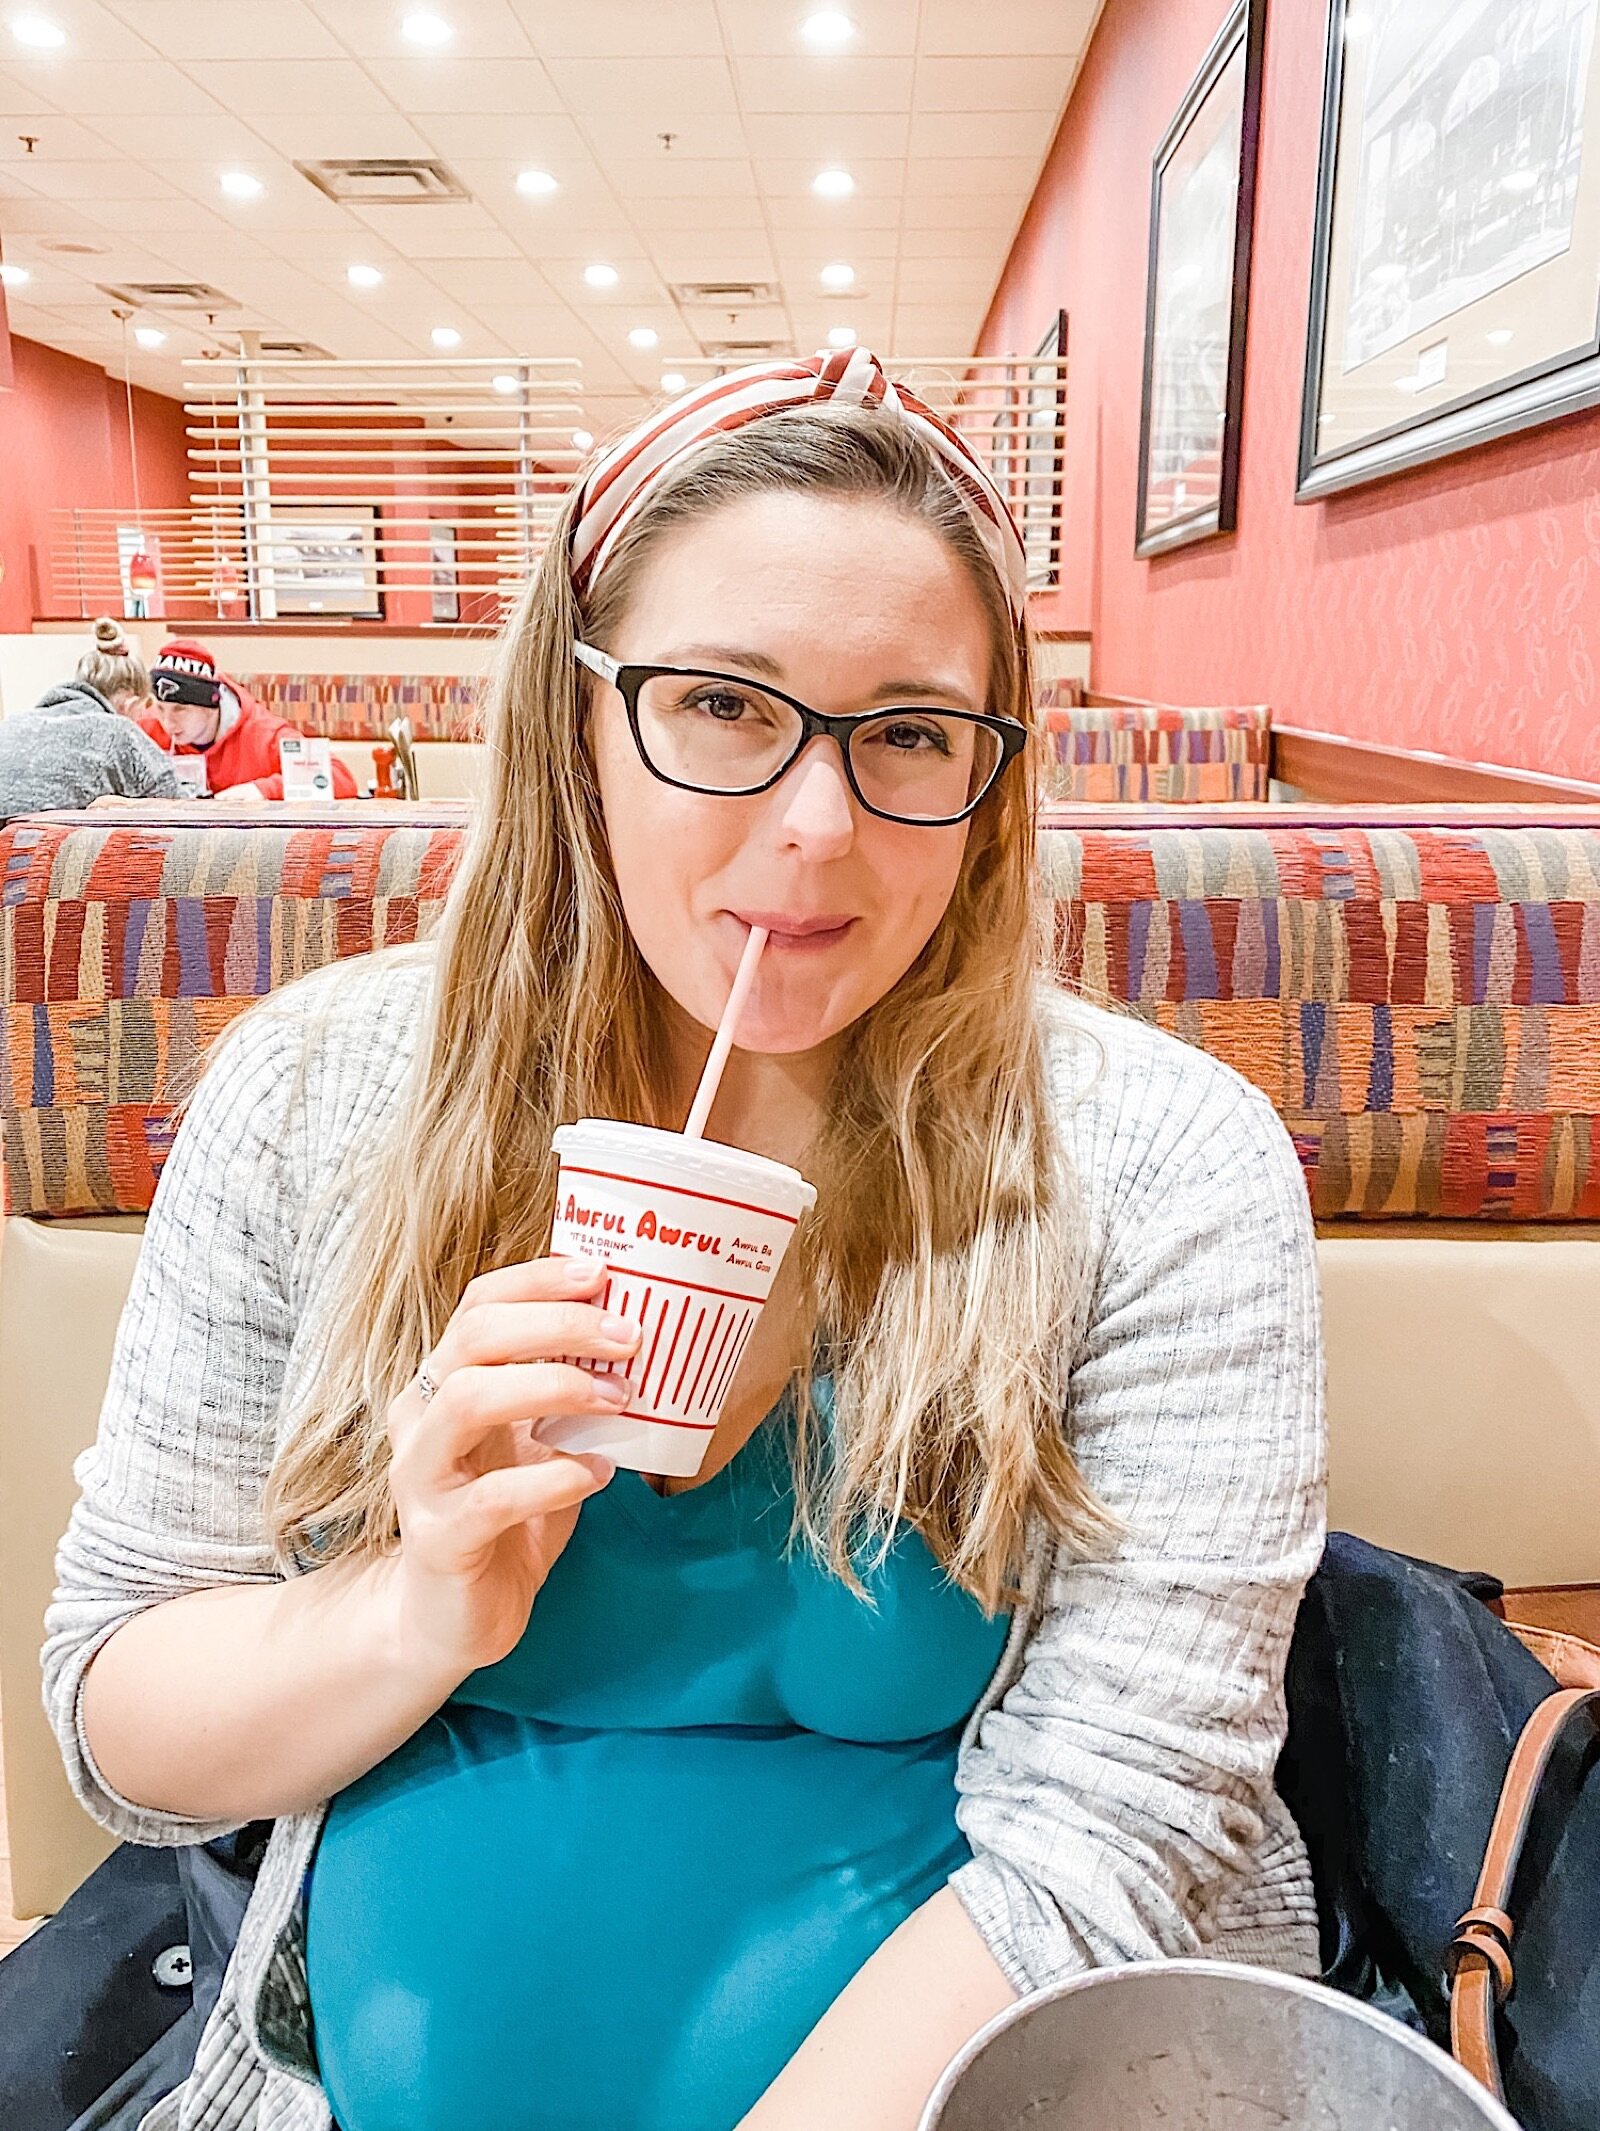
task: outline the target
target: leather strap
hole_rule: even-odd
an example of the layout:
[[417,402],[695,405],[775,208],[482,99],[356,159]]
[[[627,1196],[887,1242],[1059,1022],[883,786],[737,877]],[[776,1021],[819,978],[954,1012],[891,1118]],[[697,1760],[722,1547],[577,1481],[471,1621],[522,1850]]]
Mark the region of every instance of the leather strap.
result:
[[1507,1907],[1527,1833],[1549,1765],[1558,1748],[1588,1722],[1600,1723],[1600,1688],[1579,1688],[1553,1693],[1535,1711],[1520,1736],[1508,1769],[1471,1908],[1459,1922],[1446,1956],[1451,1979],[1451,2037],[1453,2053],[1465,2069],[1503,2103],[1504,2099],[1495,2034],[1495,2013],[1514,1990],[1513,1946],[1515,1927]]

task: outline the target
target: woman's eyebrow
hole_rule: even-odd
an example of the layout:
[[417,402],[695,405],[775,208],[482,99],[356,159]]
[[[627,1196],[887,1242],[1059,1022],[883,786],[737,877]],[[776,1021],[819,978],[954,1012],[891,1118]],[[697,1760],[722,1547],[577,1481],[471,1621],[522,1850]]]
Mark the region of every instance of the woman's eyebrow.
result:
[[[734,668],[785,686],[782,664],[765,654],[743,647],[699,643],[681,647],[662,659],[662,663],[676,666],[704,661]],[[889,702],[936,701],[960,708],[968,703],[965,689],[952,682],[908,678],[885,681],[872,692],[873,699]]]

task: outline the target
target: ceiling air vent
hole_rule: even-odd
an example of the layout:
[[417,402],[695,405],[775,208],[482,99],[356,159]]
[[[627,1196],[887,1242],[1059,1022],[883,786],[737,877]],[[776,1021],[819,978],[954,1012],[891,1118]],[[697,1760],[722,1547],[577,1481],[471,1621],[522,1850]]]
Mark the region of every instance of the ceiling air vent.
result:
[[467,200],[472,196],[442,161],[423,158],[362,158],[296,161],[295,167],[329,198],[341,204],[358,206],[418,204]]
[[262,336],[253,352],[260,357],[271,360],[299,359],[331,360],[329,351],[317,344],[298,339]]
[[150,308],[170,311],[181,310],[205,313],[238,308],[237,301],[212,285],[195,282],[153,282],[118,285],[98,284],[104,294],[116,301],[137,308]]
[[792,341],[765,337],[719,338],[701,341],[701,347],[706,357],[718,360],[733,360],[748,362],[794,354]]
[[706,306],[735,311],[759,305],[775,304],[782,301],[781,289],[775,282],[752,280],[721,281],[689,282],[672,285],[671,293],[677,303],[690,306]]

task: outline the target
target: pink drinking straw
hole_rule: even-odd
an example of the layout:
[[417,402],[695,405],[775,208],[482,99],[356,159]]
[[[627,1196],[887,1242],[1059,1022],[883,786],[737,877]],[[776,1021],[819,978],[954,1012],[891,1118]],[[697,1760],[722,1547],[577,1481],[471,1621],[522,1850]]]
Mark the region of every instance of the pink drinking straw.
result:
[[737,1031],[737,1026],[754,980],[761,955],[768,938],[767,930],[758,926],[751,929],[695,1095],[683,1135],[687,1139],[702,1138]]

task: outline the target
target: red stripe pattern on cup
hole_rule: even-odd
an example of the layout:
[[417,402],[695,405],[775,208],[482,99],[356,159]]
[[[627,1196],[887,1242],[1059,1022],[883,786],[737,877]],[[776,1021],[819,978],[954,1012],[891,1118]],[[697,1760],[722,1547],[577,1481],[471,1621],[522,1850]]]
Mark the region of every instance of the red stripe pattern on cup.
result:
[[715,1301],[683,1285],[613,1271],[602,1298],[604,1308],[641,1325],[640,1347],[625,1365],[613,1363],[596,1368],[594,1373],[620,1378],[631,1390],[625,1417],[709,1432],[714,1429],[722,1402],[759,1314],[760,1304],[738,1296]]

